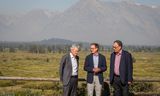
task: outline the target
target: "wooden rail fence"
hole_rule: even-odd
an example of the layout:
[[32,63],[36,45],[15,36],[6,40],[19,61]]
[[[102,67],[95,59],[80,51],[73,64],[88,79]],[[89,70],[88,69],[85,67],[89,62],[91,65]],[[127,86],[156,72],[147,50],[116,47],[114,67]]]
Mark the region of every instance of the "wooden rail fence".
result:
[[[56,82],[60,82],[59,78],[39,78],[29,77],[31,78],[27,77],[8,77],[0,76],[0,80],[13,80],[18,81],[16,80],[21,81],[45,81]],[[134,82],[159,82],[160,84],[160,79],[156,79],[146,78],[135,78]],[[135,95],[133,96],[160,96],[160,94],[154,93],[150,94],[144,93],[135,93]],[[87,81],[83,78],[80,78],[77,80],[82,81]],[[103,81],[108,82],[109,82],[109,78],[107,78]]]
[[[15,80],[28,81],[48,81],[59,82],[60,81],[59,78],[42,78],[28,77],[8,77],[0,76],[0,80]],[[137,78],[133,80],[135,81],[133,82],[160,82],[160,79],[156,79],[142,78]],[[83,78],[80,78],[77,80],[82,81],[87,81]],[[109,78],[105,78],[107,79],[104,79],[104,81],[109,81]]]

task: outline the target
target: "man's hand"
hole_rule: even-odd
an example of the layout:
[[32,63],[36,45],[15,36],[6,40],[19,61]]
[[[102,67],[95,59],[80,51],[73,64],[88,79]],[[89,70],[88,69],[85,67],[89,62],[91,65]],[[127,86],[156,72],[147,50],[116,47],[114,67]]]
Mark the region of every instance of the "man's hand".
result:
[[129,81],[128,80],[128,85],[131,85],[133,83]]
[[96,74],[100,72],[102,70],[99,68],[93,68],[94,75],[95,74]]

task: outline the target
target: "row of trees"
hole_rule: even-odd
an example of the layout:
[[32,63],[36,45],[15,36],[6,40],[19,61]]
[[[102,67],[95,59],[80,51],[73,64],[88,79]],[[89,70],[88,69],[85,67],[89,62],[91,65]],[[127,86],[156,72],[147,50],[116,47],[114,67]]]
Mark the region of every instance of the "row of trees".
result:
[[21,51],[25,51],[33,53],[49,53],[60,52],[58,53],[67,52],[68,51],[70,47],[68,46],[70,45],[51,45],[53,46],[49,45],[51,46],[46,45],[42,45],[33,44],[29,45],[25,45],[13,46],[4,46],[0,45],[0,52],[14,52]]
[[[33,53],[52,53],[56,52],[63,53],[68,52],[70,49],[70,44],[63,44],[59,45],[55,44],[54,46],[54,44],[50,45],[40,44],[22,43],[0,43],[0,52],[10,52],[25,51]],[[132,52],[160,52],[160,46],[124,46],[124,50],[125,49]],[[80,45],[82,51],[88,51],[89,49],[89,44],[84,44],[80,43],[79,45]],[[108,52],[112,51],[112,47],[110,46],[101,46],[100,49],[102,51],[108,51]]]

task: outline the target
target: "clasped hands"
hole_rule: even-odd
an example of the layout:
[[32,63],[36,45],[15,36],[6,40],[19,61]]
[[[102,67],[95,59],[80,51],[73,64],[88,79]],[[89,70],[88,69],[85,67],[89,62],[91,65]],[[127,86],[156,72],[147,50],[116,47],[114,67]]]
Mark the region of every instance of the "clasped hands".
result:
[[94,75],[95,74],[96,74],[100,72],[101,70],[101,69],[97,67],[98,68],[93,68]]

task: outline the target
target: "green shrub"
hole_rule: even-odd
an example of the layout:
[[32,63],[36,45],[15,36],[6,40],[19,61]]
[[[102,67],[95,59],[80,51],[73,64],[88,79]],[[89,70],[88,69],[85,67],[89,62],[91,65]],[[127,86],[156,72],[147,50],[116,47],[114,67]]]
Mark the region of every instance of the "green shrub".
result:
[[14,92],[6,92],[0,93],[0,96],[42,96],[42,93],[37,91],[37,92],[32,91],[29,89],[25,89],[27,90],[14,90]]
[[22,86],[22,88],[26,88],[35,89],[50,90],[60,90],[61,88],[59,83],[57,82],[41,82],[39,83],[29,83]]
[[0,70],[0,76],[3,76],[2,72]]
[[146,92],[153,91],[153,84],[152,83],[144,82],[137,82],[133,83],[130,87],[130,91],[133,92]]
[[80,83],[78,87],[78,96],[86,96],[86,86],[88,86],[84,83]]
[[14,86],[18,85],[25,84],[25,82],[12,80],[6,80],[8,81],[3,80],[1,81],[0,82],[0,87],[5,87]]

